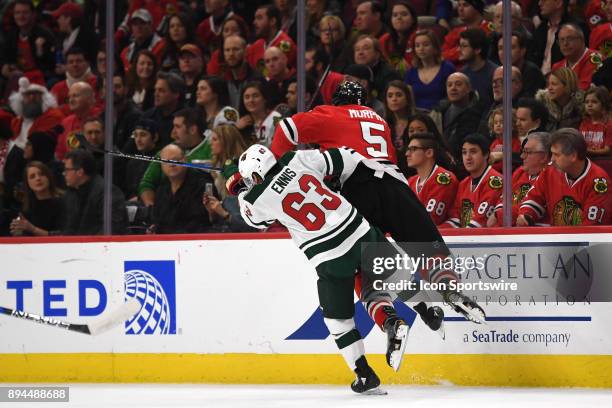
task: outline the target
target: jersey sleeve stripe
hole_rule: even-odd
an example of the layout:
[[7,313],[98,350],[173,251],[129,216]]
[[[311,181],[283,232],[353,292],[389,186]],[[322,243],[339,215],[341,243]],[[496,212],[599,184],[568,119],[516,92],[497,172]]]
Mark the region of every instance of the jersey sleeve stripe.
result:
[[287,138],[292,144],[297,145],[298,141],[298,135],[297,128],[295,124],[291,118],[285,118],[279,123],[281,123],[281,127],[283,130]]
[[338,247],[357,231],[364,220],[358,213],[353,220],[335,236],[325,240],[321,240],[316,244],[311,246],[307,249],[304,250],[304,253],[309,260],[316,255],[326,252]]
[[326,233],[320,236],[316,237],[301,244],[299,247],[300,250],[306,250],[308,246],[316,244],[320,241],[322,241],[335,234],[343,228],[347,223],[353,219],[356,214],[355,208],[352,208],[349,214],[337,227]]
[[326,152],[323,152],[323,157],[325,161],[326,169],[325,175],[331,175],[331,166],[330,162],[331,158],[328,157],[329,155],[326,150]]
[[528,201],[524,201],[521,207],[526,207],[531,209],[540,217],[544,216],[545,210],[545,209],[536,202],[532,200],[526,200]]
[[343,160],[341,154],[338,149],[331,149],[329,150],[328,150],[333,166],[333,173],[331,174],[335,175],[340,176],[342,173],[344,169],[344,165]]

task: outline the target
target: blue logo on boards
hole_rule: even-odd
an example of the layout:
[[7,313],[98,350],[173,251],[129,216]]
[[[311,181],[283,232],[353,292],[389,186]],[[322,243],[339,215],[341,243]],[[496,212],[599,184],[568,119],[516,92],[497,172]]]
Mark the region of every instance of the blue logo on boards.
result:
[[175,262],[171,260],[157,260],[153,261],[124,261],[124,282],[126,298],[136,298],[141,305],[140,311],[130,320],[125,323],[126,334],[176,334],[176,295]]
[[[325,340],[330,334],[324,322],[321,309],[317,307],[317,310],[294,332],[287,337],[286,340]],[[354,318],[356,327],[364,339],[367,336],[375,325],[360,301],[355,304],[355,311]],[[401,317],[411,326],[416,318],[416,312],[401,302],[397,301],[393,303],[397,313]]]

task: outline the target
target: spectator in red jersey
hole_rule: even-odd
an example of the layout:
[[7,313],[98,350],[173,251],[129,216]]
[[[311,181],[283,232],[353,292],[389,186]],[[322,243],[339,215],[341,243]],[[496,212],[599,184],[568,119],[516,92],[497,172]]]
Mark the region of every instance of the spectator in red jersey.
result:
[[222,27],[225,21],[235,15],[232,10],[231,4],[229,0],[204,0],[205,10],[209,17],[207,18],[199,24],[196,30],[196,34],[199,45],[203,47],[207,47],[212,52],[216,50],[220,45],[220,39],[222,31]]
[[56,55],[62,57],[56,60],[55,74],[63,76],[66,70],[67,54],[70,49],[74,47],[80,48],[84,51],[86,60],[92,65],[96,58],[98,41],[94,31],[83,23],[84,19],[83,9],[80,5],[73,3],[63,3],[60,7],[51,13],[51,16],[57,21],[59,34],[58,39]]
[[157,73],[157,61],[154,54],[148,50],[141,50],[136,57],[135,63],[131,65],[128,71],[126,79],[127,91],[127,95],[136,108],[142,111],[150,109],[154,104],[154,89]]
[[161,53],[160,64],[160,70],[165,71],[173,70],[178,70],[179,66],[178,58],[181,47],[190,42],[195,38],[194,27],[191,19],[186,13],[176,13],[168,16],[168,29],[166,34],[164,37],[164,48]]
[[602,0],[601,4],[604,9],[607,21],[602,22],[594,27],[589,37],[589,48],[600,53],[604,59],[608,58],[612,56],[612,0]]
[[[504,115],[502,107],[498,107],[492,111],[489,117],[488,123],[491,136],[494,138],[490,147],[489,164],[491,164],[495,170],[501,173],[503,172],[503,159],[504,145],[503,141],[504,121],[503,117]],[[511,148],[512,154],[512,169],[516,168],[520,162],[519,159],[521,144],[518,138],[515,124],[516,118],[513,112],[512,119],[512,144]]]
[[592,87],[586,92],[584,106],[585,114],[579,128],[587,144],[587,153],[589,157],[601,156],[612,157],[612,119],[610,116],[610,96],[606,87]]
[[294,67],[296,63],[297,53],[296,44],[287,34],[280,30],[281,19],[279,10],[273,5],[262,5],[256,9],[253,23],[257,40],[249,46],[249,50],[247,59],[251,67],[266,75],[265,66],[263,59],[265,50],[271,46],[277,46],[288,56],[288,65]]
[[566,67],[572,69],[578,77],[580,89],[585,90],[590,86],[593,74],[597,70],[602,66],[602,56],[597,52],[586,48],[584,34],[578,25],[567,23],[561,26],[558,37],[561,51],[564,58],[552,66],[552,70],[562,67]]
[[155,33],[153,26],[153,19],[149,11],[145,9],[138,9],[132,13],[129,21],[132,34],[132,40],[129,45],[124,48],[121,52],[121,57],[125,71],[129,70],[130,65],[135,62],[135,58],[139,51],[145,49],[152,51],[159,63],[162,52],[165,46],[162,38]]
[[353,25],[357,31],[357,35],[369,35],[377,39],[387,32],[387,28],[383,21],[384,8],[378,1],[364,1],[357,6],[355,19]]
[[54,49],[55,41],[53,34],[41,25],[36,24],[35,8],[31,0],[16,0],[14,3],[13,20],[8,32],[4,33],[4,46],[0,55],[1,74],[6,78],[14,80],[14,84],[8,86],[7,93],[14,91],[17,87],[17,80],[24,74],[31,80],[38,82],[43,82],[44,78],[48,78],[54,75],[55,59]]
[[207,75],[222,75],[225,68],[226,63],[223,50],[223,44],[226,38],[233,35],[236,35],[246,40],[250,35],[248,26],[244,19],[238,15],[234,14],[224,21],[221,30],[221,35],[218,41],[220,43],[218,47],[212,54],[206,68]]
[[549,166],[542,171],[534,185],[528,192],[519,209],[516,225],[521,226],[535,225],[535,223],[547,216],[553,226],[605,225],[609,223],[612,197],[608,188],[609,176],[604,170],[592,162],[587,156],[587,145],[582,135],[578,130],[571,128],[562,128],[554,132],[551,137],[551,149],[553,166]]
[[480,228],[486,226],[487,219],[493,212],[501,197],[503,184],[501,175],[488,164],[489,142],[483,135],[473,134],[465,138],[462,145],[462,157],[465,168],[470,176],[463,179],[459,185],[455,200],[449,212],[449,218],[444,227],[465,228]]
[[415,193],[437,226],[447,221],[449,211],[454,202],[459,182],[454,174],[438,164],[438,158],[444,154],[441,150],[434,135],[430,133],[416,133],[410,140],[406,153],[407,162],[408,166],[416,170],[417,174],[408,179],[408,184]]
[[92,72],[89,61],[86,58],[86,54],[84,50],[73,46],[66,54],[66,79],[55,84],[51,89],[51,93],[55,96],[59,106],[66,115],[71,111],[68,102],[69,94],[69,90],[72,85],[78,82],[87,82],[94,90],[97,89],[97,78]]
[[11,95],[9,99],[10,106],[16,116],[11,123],[11,129],[13,133],[13,143],[23,150],[32,133],[37,132],[42,132],[48,134],[52,140],[56,141],[58,136],[62,131],[61,123],[64,117],[62,111],[57,108],[57,103],[55,97],[42,85],[30,82],[26,77],[22,77],[19,81],[19,90]]
[[444,59],[458,66],[460,63],[459,55],[460,57],[459,41],[461,32],[469,28],[481,28],[486,34],[490,34],[493,29],[492,24],[483,18],[485,4],[483,0],[459,0],[457,9],[459,18],[464,24],[453,29],[445,36],[442,49],[442,54]]
[[74,135],[82,130],[83,121],[89,117],[95,116],[100,113],[100,109],[95,106],[95,94],[92,87],[88,83],[82,82],[78,82],[71,85],[69,92],[69,106],[71,114],[62,120],[62,124],[64,131],[60,134],[55,151],[56,158],[62,161],[66,153],[78,147],[78,141]]
[[577,128],[582,120],[584,93],[578,87],[578,78],[575,72],[569,68],[565,67],[561,67],[552,71],[548,78],[548,82],[547,89],[539,91],[536,95],[536,99],[541,101],[547,108],[549,112],[549,120],[548,127],[550,131],[565,127],[570,127]]
[[[535,182],[542,170],[546,168],[550,161],[550,134],[546,132],[535,132],[530,134],[523,144],[521,152],[522,165],[514,171],[512,178],[512,225],[515,225],[518,214],[519,207],[522,201]],[[503,201],[500,197],[500,202],[495,209],[495,213],[488,218],[487,223],[487,227],[503,226]],[[542,219],[538,225],[549,225],[550,221],[546,219]]]
[[412,6],[407,1],[399,0],[393,6],[391,12],[391,30],[380,37],[380,41],[383,55],[393,68],[403,77],[407,71],[412,65],[412,61],[414,45],[414,36],[416,32],[417,24],[417,16]]

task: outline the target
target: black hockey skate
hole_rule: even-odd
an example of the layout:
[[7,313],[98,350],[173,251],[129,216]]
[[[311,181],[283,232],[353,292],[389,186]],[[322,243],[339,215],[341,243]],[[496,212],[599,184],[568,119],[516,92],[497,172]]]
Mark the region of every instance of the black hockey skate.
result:
[[453,308],[458,313],[464,316],[468,320],[478,324],[486,324],[486,314],[482,308],[473,300],[459,292],[449,290],[442,293],[445,302]]
[[433,331],[439,334],[442,339],[445,339],[444,318],[444,311],[438,306],[427,307],[426,302],[421,302],[412,308],[417,311],[424,323]]
[[404,320],[398,317],[388,317],[383,326],[388,338],[386,358],[388,365],[392,367],[394,371],[398,371],[401,365],[407,343],[408,336],[410,328]]
[[351,385],[351,389],[355,392],[362,395],[385,395],[388,393],[380,388],[380,380],[374,371],[368,364],[365,356],[362,356],[355,362],[356,366],[355,372],[357,377]]

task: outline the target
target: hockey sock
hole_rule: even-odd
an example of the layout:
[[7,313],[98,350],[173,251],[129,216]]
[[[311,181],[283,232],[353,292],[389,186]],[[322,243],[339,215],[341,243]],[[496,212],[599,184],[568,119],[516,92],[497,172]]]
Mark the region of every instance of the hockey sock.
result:
[[358,330],[357,330],[353,319],[340,319],[324,318],[324,321],[335,341],[340,352],[352,372],[356,369],[356,361],[365,354],[365,350],[361,336]]
[[384,323],[389,317],[393,317],[397,316],[395,309],[390,301],[384,300],[375,300],[365,303],[366,310],[371,318],[377,325],[380,329],[384,331]]

